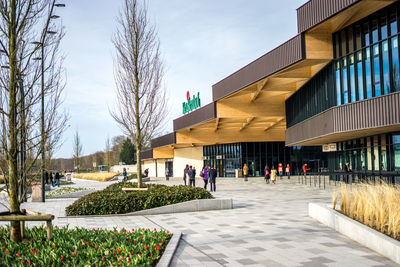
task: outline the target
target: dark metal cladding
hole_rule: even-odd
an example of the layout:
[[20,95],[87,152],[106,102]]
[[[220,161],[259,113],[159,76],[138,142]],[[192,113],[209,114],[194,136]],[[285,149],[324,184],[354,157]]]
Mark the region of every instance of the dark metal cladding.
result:
[[176,137],[175,132],[174,132],[167,134],[151,140],[151,147],[153,148],[162,147],[164,146],[176,144]]
[[213,92],[213,101],[216,101],[258,81],[293,64],[305,59],[305,53],[304,36],[303,34],[299,34],[281,45],[242,68],[219,82],[212,86]]
[[176,131],[194,126],[197,124],[211,120],[216,118],[216,104],[217,103],[213,102],[196,110],[190,113],[178,118],[173,121],[174,129],[174,131]]
[[141,156],[142,160],[151,159],[153,158],[153,151],[154,150],[151,149],[141,152]]
[[300,34],[306,31],[327,19],[331,17],[354,4],[362,0],[311,0],[306,3],[302,6],[297,9],[298,31]]
[[300,143],[318,138],[335,134],[340,134],[363,130],[393,126],[400,126],[400,92],[394,93],[365,100],[349,104],[333,107],[309,119],[299,123],[291,127],[286,130],[286,145],[295,145]]

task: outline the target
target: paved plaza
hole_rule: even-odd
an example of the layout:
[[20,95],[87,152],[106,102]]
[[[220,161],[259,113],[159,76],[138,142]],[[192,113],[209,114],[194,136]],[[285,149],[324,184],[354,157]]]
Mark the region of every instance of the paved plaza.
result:
[[[255,178],[245,182],[241,179],[224,178],[217,181],[217,191],[214,196],[220,198],[233,198],[234,209],[230,210],[145,216],[76,217],[72,218],[65,217],[65,207],[77,199],[50,199],[45,203],[24,203],[24,207],[33,210],[52,214],[56,216],[54,224],[60,226],[67,225],[75,227],[130,228],[144,227],[153,228],[163,228],[173,232],[180,231],[184,234],[172,262],[172,266],[396,266],[396,264],[308,217],[308,202],[329,202],[331,197],[331,190],[322,190],[307,186],[298,185],[293,181],[281,180],[276,185],[266,184],[261,178]],[[90,181],[74,180],[74,186],[100,190],[112,182],[101,183]],[[179,184],[181,180],[167,181],[156,181],[155,182],[172,185]],[[198,186],[203,185],[199,179]]]

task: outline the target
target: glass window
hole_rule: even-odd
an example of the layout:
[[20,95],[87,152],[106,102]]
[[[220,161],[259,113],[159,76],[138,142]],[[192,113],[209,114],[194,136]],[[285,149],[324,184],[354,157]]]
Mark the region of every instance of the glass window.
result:
[[375,45],[374,47],[373,45],[373,53],[374,71],[374,80],[375,96],[379,96],[381,95],[380,76],[380,72],[379,51],[379,45]]
[[390,91],[390,79],[389,60],[388,42],[387,40],[382,42],[382,61],[383,81],[383,88],[384,94],[388,94]]
[[349,71],[350,71],[350,91],[351,97],[350,95],[351,102],[355,102],[356,100],[356,96],[355,79],[354,61],[354,55],[350,55],[349,59],[350,59]]
[[390,29],[391,35],[394,35],[398,33],[397,18],[396,13],[396,9],[395,6],[392,10],[391,8],[390,15]]
[[372,39],[373,43],[375,43],[379,41],[378,28],[378,22],[375,18],[372,22]]
[[356,45],[356,50],[357,50],[361,49],[362,45],[361,44],[361,27],[360,25],[356,25],[355,27],[355,31]]
[[335,58],[339,58],[340,56],[340,48],[339,35],[337,34],[334,35],[335,51]]
[[353,35],[353,28],[350,27],[348,30],[348,41],[349,53],[352,53],[354,50]]
[[342,56],[346,55],[348,51],[347,52],[346,43],[346,31],[342,31],[341,34],[341,56]]
[[368,46],[370,43],[369,27],[368,22],[367,22],[363,24],[363,44],[364,46]]
[[347,76],[347,61],[345,57],[342,61],[343,64],[342,75],[343,84],[342,82],[343,91],[343,103],[346,104],[348,103],[348,86],[347,81],[348,83]]
[[380,149],[381,153],[380,160],[381,160],[380,165],[380,170],[387,170],[387,156],[386,139],[386,135],[381,135],[380,141],[381,139],[381,145]]
[[340,70],[340,61],[337,61],[336,64],[336,87],[337,101],[337,105],[341,105],[342,104],[341,97],[341,87]]
[[363,100],[364,98],[364,87],[363,76],[362,59],[362,53],[361,51],[357,53],[357,71],[358,89],[358,98],[359,100]]
[[400,91],[400,76],[399,61],[398,42],[398,37],[396,36],[391,39],[392,59],[392,73],[393,85],[392,92],[395,92]]
[[394,169],[396,170],[400,170],[400,135],[393,135],[393,141],[394,161]]
[[387,31],[387,27],[386,14],[382,14],[381,18],[380,19],[381,35],[381,40],[386,39],[387,39],[388,35]]
[[364,50],[364,61],[365,69],[366,87],[366,98],[371,98],[372,96],[372,83],[371,78],[372,78],[371,74],[371,70],[370,53],[370,48],[368,48]]

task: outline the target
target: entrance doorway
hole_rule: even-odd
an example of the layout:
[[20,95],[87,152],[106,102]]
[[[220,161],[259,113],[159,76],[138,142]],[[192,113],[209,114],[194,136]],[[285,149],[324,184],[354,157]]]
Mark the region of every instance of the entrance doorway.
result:
[[166,177],[173,177],[173,161],[171,160],[166,160],[165,165],[165,173]]

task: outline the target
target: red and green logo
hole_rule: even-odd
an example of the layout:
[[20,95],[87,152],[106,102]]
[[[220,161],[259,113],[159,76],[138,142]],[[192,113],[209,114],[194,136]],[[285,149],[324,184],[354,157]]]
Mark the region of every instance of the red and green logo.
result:
[[200,107],[200,100],[199,93],[198,91],[197,96],[195,94],[191,100],[189,91],[187,91],[187,96],[186,94],[187,102],[182,103],[183,110],[183,114],[189,113],[190,112]]

